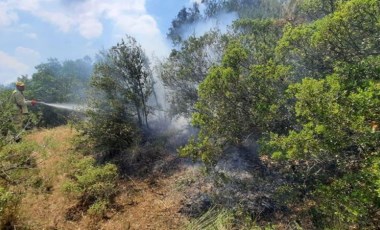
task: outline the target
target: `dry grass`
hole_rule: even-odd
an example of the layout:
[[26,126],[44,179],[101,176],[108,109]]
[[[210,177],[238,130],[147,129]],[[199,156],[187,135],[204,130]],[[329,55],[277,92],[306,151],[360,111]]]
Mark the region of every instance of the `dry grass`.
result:
[[[21,206],[21,217],[27,225],[33,229],[56,228],[61,229],[64,225],[64,229],[70,229],[69,223],[62,225],[65,222],[64,217],[65,212],[72,204],[64,196],[61,191],[60,187],[65,178],[62,168],[62,162],[66,161],[70,148],[70,141],[75,133],[74,130],[67,127],[59,127],[59,128],[35,132],[27,136],[27,140],[36,142],[42,149],[37,154],[40,182],[40,187],[35,191],[29,191],[23,200]],[[73,225],[71,229],[76,229]]]
[[108,212],[105,219],[99,220],[95,220],[83,214],[79,221],[69,221],[64,218],[68,210],[76,205],[75,201],[67,199],[61,191],[61,186],[65,179],[65,167],[68,167],[67,162],[72,153],[70,141],[76,132],[68,127],[57,127],[59,128],[38,131],[28,135],[25,139],[36,142],[42,148],[35,154],[38,160],[39,176],[40,178],[39,187],[35,189],[30,189],[22,201],[20,209],[20,218],[22,222],[32,229],[110,229],[114,230],[121,229],[180,229],[184,224],[188,222],[186,218],[179,213],[180,203],[184,195],[173,186],[179,178],[185,175],[186,171],[182,170],[174,174],[169,177],[165,177],[146,180],[127,180],[119,181],[120,194],[116,198],[116,203],[112,209]]

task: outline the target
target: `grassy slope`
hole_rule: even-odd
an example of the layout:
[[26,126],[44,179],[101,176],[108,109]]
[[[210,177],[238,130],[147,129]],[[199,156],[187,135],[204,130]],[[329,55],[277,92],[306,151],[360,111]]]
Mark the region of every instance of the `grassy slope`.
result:
[[20,216],[22,222],[33,229],[180,229],[187,221],[185,217],[178,213],[183,195],[178,188],[178,182],[186,175],[186,171],[182,170],[167,177],[145,180],[120,180],[119,183],[120,194],[116,197],[116,204],[112,210],[107,213],[107,218],[102,220],[94,220],[82,213],[77,221],[69,221],[65,218],[69,210],[76,205],[75,201],[65,197],[61,190],[61,186],[65,179],[65,173],[70,166],[67,161],[73,152],[71,148],[71,140],[76,132],[68,127],[59,127],[54,129],[38,131],[28,135],[25,140],[36,142],[42,149],[35,153],[38,160],[39,176],[41,179],[37,188],[27,190],[25,198],[21,201]]

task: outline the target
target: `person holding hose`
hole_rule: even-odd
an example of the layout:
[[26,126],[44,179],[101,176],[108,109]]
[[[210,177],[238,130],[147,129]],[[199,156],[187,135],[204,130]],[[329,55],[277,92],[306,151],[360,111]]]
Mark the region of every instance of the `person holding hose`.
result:
[[14,139],[17,143],[20,139],[19,134],[16,133],[16,131],[22,132],[22,131],[28,124],[28,119],[26,119],[26,118],[29,113],[27,105],[32,105],[33,107],[36,103],[35,99],[30,101],[26,100],[23,93],[25,89],[25,85],[22,81],[17,81],[16,84],[16,90],[13,91],[11,97],[11,102],[15,104],[15,110],[13,118],[15,129],[14,131],[15,135]]

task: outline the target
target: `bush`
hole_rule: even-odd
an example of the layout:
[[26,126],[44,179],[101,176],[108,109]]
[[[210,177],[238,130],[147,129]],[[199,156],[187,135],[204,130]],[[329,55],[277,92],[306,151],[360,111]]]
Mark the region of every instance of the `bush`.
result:
[[0,186],[0,229],[4,229],[6,225],[10,223],[14,217],[16,210],[17,203],[18,201],[16,196],[15,196],[4,188]]
[[1,147],[5,145],[10,141],[7,140],[7,136],[10,131],[15,130],[15,129],[14,125],[12,121],[13,117],[12,110],[14,105],[12,103],[11,104],[9,99],[11,95],[11,90],[8,90],[0,89],[0,112],[1,110],[0,117],[0,147]]
[[5,146],[0,146],[0,229],[8,228],[17,222],[17,218],[18,204],[21,198],[21,194],[17,193],[12,193],[12,190],[21,184],[22,187],[26,187],[28,182],[35,179],[34,175],[36,163],[32,154],[36,147],[34,144],[27,142],[23,142],[18,144],[9,144]]
[[95,166],[95,160],[91,157],[85,157],[74,164],[74,170],[69,175],[69,180],[64,183],[63,190],[69,195],[79,200],[79,205],[84,207],[90,215],[102,215],[116,194],[116,186],[117,170],[116,166],[112,164],[108,164],[101,166]]
[[32,173],[31,169],[34,169],[36,165],[35,159],[32,155],[33,151],[36,149],[36,145],[29,142],[23,142],[18,144],[9,144],[3,147],[0,147],[0,181],[2,180],[9,184],[16,184],[22,182],[31,178],[29,173]]
[[97,217],[103,217],[105,214],[109,205],[109,202],[104,200],[100,200],[91,205],[87,211],[87,213],[91,216],[96,218]]

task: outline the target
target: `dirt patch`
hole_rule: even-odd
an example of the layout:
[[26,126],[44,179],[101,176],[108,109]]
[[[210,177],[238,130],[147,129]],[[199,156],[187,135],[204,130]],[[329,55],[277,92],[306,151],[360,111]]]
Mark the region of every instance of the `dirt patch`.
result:
[[117,229],[123,225],[125,229],[180,229],[187,221],[185,217],[178,212],[181,206],[180,200],[183,198],[183,194],[179,191],[175,191],[175,182],[179,176],[179,174],[163,179],[153,180],[149,179],[142,181],[131,180],[122,184],[121,187],[123,191],[116,199],[116,203],[124,205],[122,209],[112,214],[112,217],[101,225],[103,229]]

